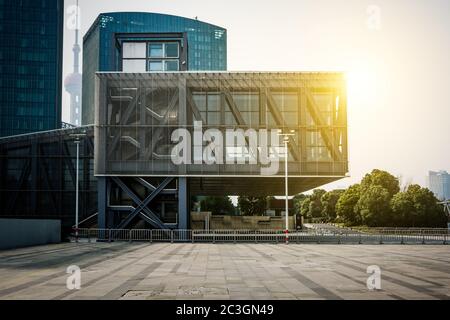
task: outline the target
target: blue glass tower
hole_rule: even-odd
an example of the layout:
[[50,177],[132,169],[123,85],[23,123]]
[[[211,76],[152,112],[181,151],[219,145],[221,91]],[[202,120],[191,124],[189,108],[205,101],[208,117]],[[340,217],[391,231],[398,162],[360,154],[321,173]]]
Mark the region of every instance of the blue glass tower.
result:
[[62,0],[20,0],[1,0],[0,6],[0,136],[8,136],[39,131],[50,130],[60,128],[61,124],[62,61],[64,5]]
[[227,38],[226,29],[200,21],[176,16],[154,13],[132,12],[101,13],[83,39],[83,72],[82,123],[86,125],[94,123],[95,73],[99,71],[122,71],[135,73],[153,71],[225,71],[227,67]]

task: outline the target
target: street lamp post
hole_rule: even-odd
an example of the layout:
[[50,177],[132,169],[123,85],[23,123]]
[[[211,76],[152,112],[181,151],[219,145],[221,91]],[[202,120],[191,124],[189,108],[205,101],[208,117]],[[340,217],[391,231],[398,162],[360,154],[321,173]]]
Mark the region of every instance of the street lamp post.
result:
[[295,135],[295,132],[296,131],[292,130],[288,133],[281,133],[281,131],[278,135],[283,137],[285,153],[285,227],[285,238],[286,244],[289,244],[289,200],[288,179],[288,145],[290,137]]
[[74,134],[70,135],[70,136],[75,138],[76,152],[76,190],[75,211],[75,236],[76,242],[78,242],[79,230],[78,231],[79,221],[79,160],[80,139],[86,136],[85,132],[80,134]]

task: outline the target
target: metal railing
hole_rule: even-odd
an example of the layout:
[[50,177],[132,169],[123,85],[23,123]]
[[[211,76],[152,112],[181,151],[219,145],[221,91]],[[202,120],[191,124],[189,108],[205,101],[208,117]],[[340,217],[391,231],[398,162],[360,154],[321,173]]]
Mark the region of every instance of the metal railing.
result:
[[[147,242],[151,243],[155,242],[186,243],[190,242],[195,243],[285,243],[286,235],[283,230],[165,230],[134,229],[78,229],[78,238],[75,237],[75,231],[71,236],[71,241],[93,242],[97,241],[106,242]],[[407,234],[389,232],[369,233],[334,233],[327,231],[291,231],[288,236],[289,243],[293,243],[302,244],[306,243],[327,244],[444,244],[448,244],[450,237],[449,233],[427,233],[417,234],[413,233]]]
[[446,228],[416,228],[394,227],[370,227],[372,228],[364,227],[344,227],[332,224],[307,224],[312,229],[308,229],[312,232],[319,232],[335,234],[361,234],[359,233],[368,234],[373,234],[396,235],[446,235],[444,234],[450,235],[450,229]]
[[445,235],[445,234],[449,235],[450,233],[450,229],[446,228],[371,228],[366,230],[362,230],[360,231],[371,233],[389,234],[404,235]]

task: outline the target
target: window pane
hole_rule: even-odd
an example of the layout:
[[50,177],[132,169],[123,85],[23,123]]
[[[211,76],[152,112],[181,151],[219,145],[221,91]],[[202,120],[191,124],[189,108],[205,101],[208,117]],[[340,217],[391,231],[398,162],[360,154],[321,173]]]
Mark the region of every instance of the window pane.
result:
[[179,67],[178,60],[168,60],[170,61],[165,61],[165,71],[178,71],[179,69]]
[[179,55],[178,50],[178,43],[169,43],[165,44],[165,56],[169,58],[178,58]]
[[298,110],[298,95],[294,93],[277,93],[272,95],[280,111],[293,112],[299,111]]
[[333,96],[332,94],[322,93],[318,93],[313,95],[313,97],[315,101],[318,106],[326,125],[331,125],[332,123],[334,107],[333,104]]
[[296,112],[282,112],[282,116],[284,120],[287,125],[297,126],[298,124],[298,113]]
[[139,43],[125,42],[123,45],[123,53],[122,51],[123,58],[146,58],[146,43]]
[[206,111],[206,94],[196,92],[198,93],[193,93],[193,99],[199,111],[203,112]]
[[252,93],[236,93],[232,95],[234,100],[240,111],[251,111],[258,112],[259,110],[259,95]]
[[232,113],[233,112],[225,112],[225,124],[228,125],[237,125],[236,121]]
[[150,61],[149,64],[149,71],[163,71],[163,65],[162,61]]
[[209,93],[208,96],[208,111],[220,111],[220,96],[219,94]]
[[162,44],[158,43],[154,43],[149,45],[149,56],[153,58],[154,57],[163,57],[163,49]]
[[254,126],[258,126],[259,124],[259,113],[257,112],[241,112],[241,114],[245,123],[248,125]]
[[146,60],[142,59],[143,60],[123,60],[123,72],[146,72]]
[[208,112],[208,116],[207,123],[209,125],[220,125],[220,112]]

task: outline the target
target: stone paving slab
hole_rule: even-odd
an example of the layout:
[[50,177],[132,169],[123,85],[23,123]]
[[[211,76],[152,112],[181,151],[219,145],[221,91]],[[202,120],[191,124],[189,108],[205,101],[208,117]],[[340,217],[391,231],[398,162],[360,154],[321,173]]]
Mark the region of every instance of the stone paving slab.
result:
[[[277,244],[239,244],[101,243],[80,244],[70,243],[4,251],[0,251],[0,299],[63,299],[82,300],[86,299],[129,300],[219,300],[320,299],[359,299],[376,300],[409,299],[450,299],[450,246],[414,245],[357,245]],[[67,266],[76,265],[81,268],[81,289],[71,291],[66,288]],[[367,290],[367,266],[375,265],[381,268],[381,290]]]

